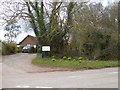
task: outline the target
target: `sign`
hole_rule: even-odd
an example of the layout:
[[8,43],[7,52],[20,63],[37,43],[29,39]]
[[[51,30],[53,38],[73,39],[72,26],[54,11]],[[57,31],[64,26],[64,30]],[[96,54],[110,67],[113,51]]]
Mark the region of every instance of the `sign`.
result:
[[50,46],[42,46],[42,51],[50,51]]

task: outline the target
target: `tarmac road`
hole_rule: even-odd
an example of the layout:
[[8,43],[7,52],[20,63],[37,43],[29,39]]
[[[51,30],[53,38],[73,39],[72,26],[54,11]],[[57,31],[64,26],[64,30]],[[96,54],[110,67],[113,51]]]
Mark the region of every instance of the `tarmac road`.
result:
[[[118,68],[113,68],[99,69],[93,70],[75,71],[57,71],[57,70],[54,72],[39,72],[42,71],[53,70],[51,69],[34,66],[31,66],[31,65],[30,61],[32,60],[30,59],[35,57],[35,55],[24,54],[18,54],[17,57],[14,55],[9,56],[5,57],[3,57],[3,69],[2,86],[4,88],[118,88]],[[11,61],[10,59],[11,57]]]

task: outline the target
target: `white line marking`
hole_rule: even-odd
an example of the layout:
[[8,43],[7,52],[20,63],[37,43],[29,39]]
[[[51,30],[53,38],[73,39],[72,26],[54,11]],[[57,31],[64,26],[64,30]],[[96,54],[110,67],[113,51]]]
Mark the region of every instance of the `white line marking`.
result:
[[[22,86],[18,85],[18,86],[15,87],[17,88],[21,88],[21,87],[25,88],[29,88],[31,86]],[[52,87],[45,87],[37,86],[34,88],[54,88]]]
[[18,85],[19,86],[15,86],[18,88],[22,87]]
[[53,88],[51,87],[40,87],[43,88]]
[[29,88],[31,86],[22,86],[25,88]]
[[52,87],[45,87],[37,86],[34,88],[54,88]]
[[36,86],[35,88],[42,88],[40,86]]

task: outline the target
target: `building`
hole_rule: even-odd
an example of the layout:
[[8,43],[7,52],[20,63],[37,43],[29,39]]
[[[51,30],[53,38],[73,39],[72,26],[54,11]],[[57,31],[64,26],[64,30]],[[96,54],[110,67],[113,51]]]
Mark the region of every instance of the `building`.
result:
[[37,41],[35,37],[30,35],[28,35],[17,45],[24,46],[32,46],[36,47],[36,43]]

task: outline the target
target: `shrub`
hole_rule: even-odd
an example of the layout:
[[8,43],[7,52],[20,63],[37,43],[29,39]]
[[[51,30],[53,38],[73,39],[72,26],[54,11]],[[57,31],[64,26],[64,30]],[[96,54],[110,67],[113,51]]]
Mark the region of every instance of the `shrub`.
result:
[[52,60],[54,63],[55,59],[55,58],[53,58]]
[[62,61],[62,59],[58,60],[61,61]]
[[32,45],[32,47],[30,47],[29,52],[30,53],[36,53],[36,47],[35,49]]
[[71,59],[71,57],[68,57],[69,62]]
[[83,57],[79,57],[78,60],[83,60]]
[[65,56],[62,58],[65,60],[68,58]]
[[82,60],[79,60],[79,63],[82,63]]
[[17,47],[15,43],[9,43],[3,42],[2,47],[2,55],[8,55],[17,53]]
[[37,48],[37,53],[42,53],[42,49],[41,48]]
[[73,59],[73,61],[76,61],[76,59]]
[[52,56],[52,58],[55,58],[55,56]]
[[19,46],[18,48],[17,46],[17,51],[18,53],[22,52],[22,50],[23,46]]

